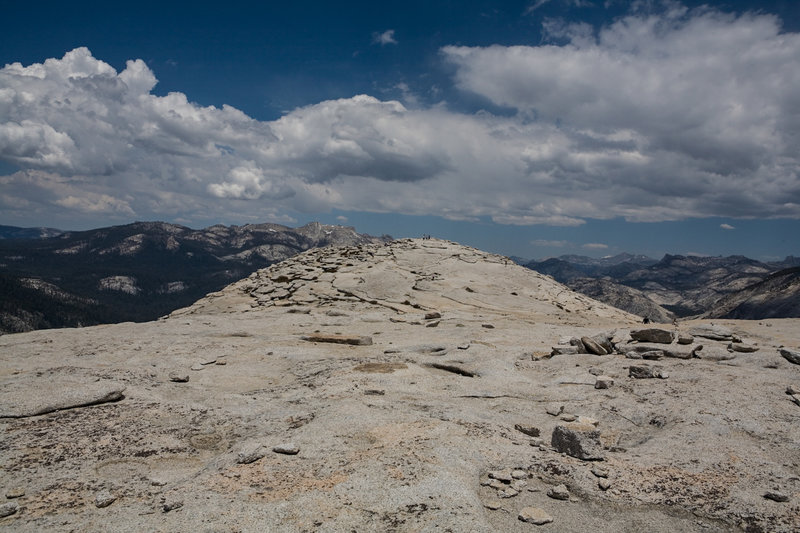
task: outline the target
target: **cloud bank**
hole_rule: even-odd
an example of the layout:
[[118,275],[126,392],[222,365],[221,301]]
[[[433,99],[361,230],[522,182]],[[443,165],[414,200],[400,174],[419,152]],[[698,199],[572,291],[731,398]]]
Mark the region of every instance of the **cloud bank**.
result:
[[731,15],[711,10],[690,11],[674,7],[660,14],[634,14],[598,30],[548,21],[548,35],[558,43],[539,46],[444,47],[440,56],[455,69],[456,86],[514,111],[510,114],[458,113],[442,105],[427,109],[408,109],[400,103],[362,95],[301,107],[272,122],[256,121],[233,107],[201,107],[181,93],[154,96],[155,75],[142,60],[131,60],[120,73],[82,47],[38,65],[9,64],[0,71],[0,159],[22,170],[0,178],[0,207],[10,220],[35,213],[177,220],[192,221],[239,217],[241,221],[291,220],[291,214],[344,210],[438,215],[459,221],[488,217],[501,224],[578,226],[588,218],[624,217],[633,221],[658,221],[710,216],[800,218],[800,153],[796,150],[800,124],[800,35],[781,33],[779,21],[769,15]]

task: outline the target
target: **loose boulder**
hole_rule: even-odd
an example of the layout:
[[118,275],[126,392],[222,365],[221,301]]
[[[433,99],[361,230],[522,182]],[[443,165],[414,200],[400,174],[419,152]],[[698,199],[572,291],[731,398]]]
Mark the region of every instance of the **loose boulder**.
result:
[[556,451],[560,452],[584,461],[592,461],[603,460],[604,456],[599,438],[600,434],[596,427],[590,424],[568,424],[556,426],[552,433],[551,444]]
[[634,341],[647,342],[666,344],[670,344],[676,339],[676,333],[673,331],[657,328],[648,328],[644,329],[634,330],[630,332],[630,336]]
[[800,365],[800,351],[791,350],[787,349],[780,349],[780,354],[788,361],[793,364]]
[[589,337],[581,337],[580,340],[585,347],[587,353],[598,355],[607,355],[609,352],[600,344],[593,339]]

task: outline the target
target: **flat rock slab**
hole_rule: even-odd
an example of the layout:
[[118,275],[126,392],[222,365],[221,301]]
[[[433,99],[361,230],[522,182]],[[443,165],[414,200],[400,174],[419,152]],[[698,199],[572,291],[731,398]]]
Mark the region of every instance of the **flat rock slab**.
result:
[[695,354],[696,350],[701,349],[703,345],[668,345],[657,343],[640,343],[632,343],[620,346],[619,349],[622,353],[635,352],[642,354],[650,352],[662,352],[665,357],[683,359],[691,359]]
[[734,334],[732,330],[726,327],[717,325],[709,324],[711,325],[703,325],[695,327],[689,330],[689,334],[690,334],[696,337],[701,337],[714,340],[725,340],[730,341],[734,339]]
[[368,336],[340,335],[331,334],[315,334],[311,335],[305,335],[300,338],[310,342],[317,342],[341,344],[364,346],[368,346],[373,344],[372,338]]
[[657,328],[649,328],[645,329],[633,330],[630,333],[631,338],[635,341],[651,342],[654,343],[670,344],[675,340],[676,334],[674,331]]
[[[117,382],[104,381],[91,381],[88,377],[86,381],[74,380],[66,380],[32,376],[26,379],[18,379],[0,386],[0,418],[22,418],[40,415],[62,410],[118,401],[122,399],[125,386]],[[38,395],[31,391],[39,391]]]
[[553,522],[553,518],[545,511],[539,508],[527,507],[521,509],[517,518],[521,521],[537,525],[544,525]]

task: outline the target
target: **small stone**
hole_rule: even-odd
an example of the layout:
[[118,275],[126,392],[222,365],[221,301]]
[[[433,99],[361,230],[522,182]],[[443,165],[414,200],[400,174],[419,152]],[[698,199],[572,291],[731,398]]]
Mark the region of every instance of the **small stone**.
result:
[[752,345],[741,343],[728,343],[728,350],[741,353],[752,353],[758,351],[759,347]]
[[183,383],[188,382],[190,378],[188,373],[171,372],[169,375],[170,382]]
[[640,379],[645,379],[660,378],[665,379],[669,376],[659,367],[651,367],[646,365],[636,366],[633,365],[629,367],[629,377]]
[[693,343],[694,342],[694,338],[693,336],[686,333],[679,333],[677,339],[677,344],[684,345],[689,345]]
[[107,507],[113,503],[117,498],[109,490],[105,489],[96,494],[95,499],[95,506],[98,508],[103,508]]
[[542,446],[544,444],[544,440],[541,438],[535,437],[537,438],[531,438],[530,441],[530,445],[536,447]]
[[25,495],[25,490],[20,487],[16,487],[18,488],[13,488],[7,491],[6,494],[6,498],[10,499],[14,499],[19,498]]
[[785,359],[791,363],[795,364],[800,365],[800,351],[791,350],[787,349],[780,349],[780,353]]
[[272,449],[273,452],[286,455],[297,455],[300,451],[299,447],[291,443],[282,444],[274,447]]
[[606,478],[608,477],[608,473],[607,469],[598,466],[594,466],[591,470],[592,474],[599,478]]
[[765,498],[777,502],[786,502],[789,500],[789,496],[781,492],[777,491],[768,491],[762,496]]
[[513,470],[511,473],[512,478],[516,480],[528,479],[528,472],[521,470],[517,469],[519,470]]
[[495,327],[494,325],[490,324],[481,324],[481,328],[482,327],[486,329],[494,329]]
[[425,320],[429,320],[438,319],[442,317],[441,313],[437,312],[433,311],[435,312],[429,312],[425,314],[424,318]]
[[0,518],[10,516],[16,513],[19,509],[19,505],[15,502],[10,502],[0,505]]
[[470,344],[468,343],[464,343],[466,344],[461,344],[457,346],[457,349],[462,350],[466,350],[470,348]]
[[191,366],[191,370],[194,371],[200,371],[204,369],[204,365],[200,363],[195,363],[195,364]]
[[573,355],[577,354],[582,353],[577,347],[573,346],[555,346],[551,348],[551,356],[560,355]]
[[496,490],[504,490],[507,486],[507,484],[495,479],[493,479],[489,482],[488,486]]
[[440,321],[436,320],[437,321],[433,321],[426,324],[426,327],[431,328],[438,327],[440,323]]
[[511,485],[512,488],[518,491],[522,491],[522,489],[528,485],[528,482],[522,479],[519,479],[512,482]]
[[553,522],[553,518],[542,509],[533,507],[526,507],[520,510],[518,517],[518,520],[536,525],[544,525]]
[[614,379],[608,376],[597,376],[594,387],[597,389],[608,389],[614,385]]
[[647,360],[660,360],[665,356],[665,352],[661,350],[650,350],[652,351],[647,351],[640,353],[641,358]]
[[165,513],[170,512],[177,509],[180,509],[184,504],[183,500],[170,500],[172,501],[165,502],[162,506],[162,511]]
[[534,426],[521,424],[515,424],[515,429],[527,435],[532,437],[536,437],[540,436],[540,429]]
[[562,405],[558,406],[548,406],[546,409],[546,413],[552,416],[558,416],[564,411],[564,407],[565,406]]
[[266,451],[264,447],[260,445],[258,445],[242,451],[243,452],[238,453],[236,462],[239,464],[249,464],[257,461],[262,458],[266,455]]
[[199,363],[205,366],[210,365],[216,363],[217,359],[216,357],[209,357],[204,359]]
[[572,414],[565,414],[561,416],[560,415],[560,420],[567,422],[573,422],[578,418],[574,415]]
[[492,500],[488,502],[483,505],[488,509],[493,510],[497,510],[502,508],[502,504],[503,503],[498,500]]
[[551,498],[564,501],[569,500],[570,494],[568,488],[563,483],[551,488],[547,491],[547,496]]
[[223,366],[227,364],[227,362],[225,358],[218,358],[215,364],[219,366]]
[[605,491],[611,488],[611,482],[606,479],[602,479],[598,480],[598,486],[601,490]]
[[512,487],[509,487],[504,490],[498,492],[498,496],[501,498],[511,498],[517,496],[520,492]]
[[512,474],[510,470],[497,470],[493,471],[488,472],[489,478],[501,481],[505,483],[509,483],[513,480]]

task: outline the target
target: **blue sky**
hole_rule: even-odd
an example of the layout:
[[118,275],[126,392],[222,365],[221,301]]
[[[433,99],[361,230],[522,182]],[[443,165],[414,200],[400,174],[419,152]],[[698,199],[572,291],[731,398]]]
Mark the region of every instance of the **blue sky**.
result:
[[353,225],[360,231],[402,237],[426,233],[508,255],[536,258],[571,253],[599,256],[626,251],[658,257],[664,253],[741,254],[767,260],[800,253],[800,4],[794,1],[711,1],[528,0],[511,2],[467,1],[228,3],[139,2],[123,7],[97,2],[5,5],[0,55],[0,179],[0,224],[81,229],[141,220],[163,220],[193,226],[271,222],[298,225],[312,220]]

